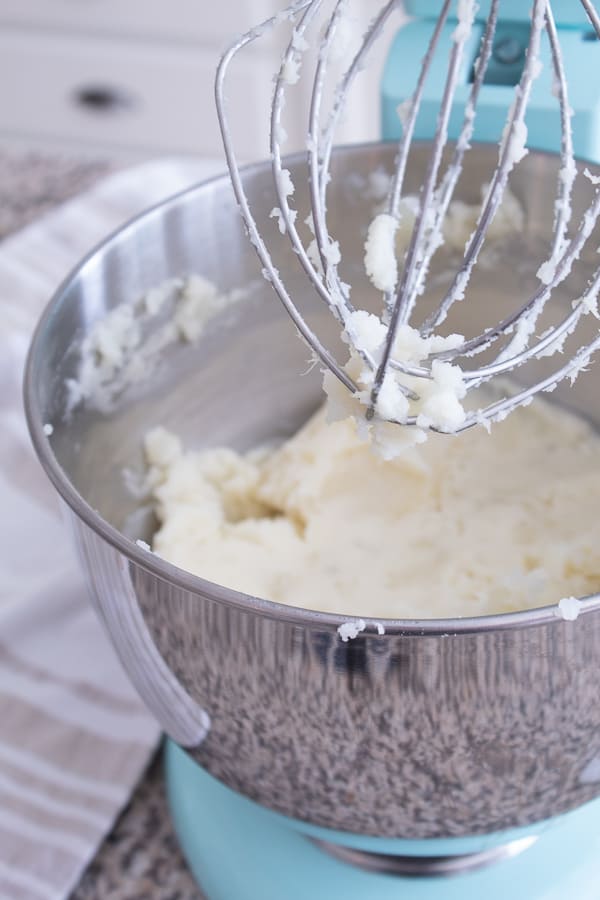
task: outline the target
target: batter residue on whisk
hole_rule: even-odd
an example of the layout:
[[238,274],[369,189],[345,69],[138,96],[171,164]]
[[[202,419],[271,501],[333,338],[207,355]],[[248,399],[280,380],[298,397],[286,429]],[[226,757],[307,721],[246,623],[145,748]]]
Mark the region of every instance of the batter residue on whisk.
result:
[[200,452],[184,451],[178,439],[160,428],[147,435],[146,449],[157,512],[162,525],[154,539],[154,551],[177,566],[238,591],[297,606],[358,616],[425,618],[480,615],[557,604],[562,597],[587,594],[600,589],[600,544],[596,528],[600,505],[599,442],[590,425],[540,400],[494,427],[491,436],[479,427],[455,437],[432,435],[428,442],[388,462],[376,456],[347,421],[327,425],[321,410],[300,432],[278,449],[242,455],[224,448]]

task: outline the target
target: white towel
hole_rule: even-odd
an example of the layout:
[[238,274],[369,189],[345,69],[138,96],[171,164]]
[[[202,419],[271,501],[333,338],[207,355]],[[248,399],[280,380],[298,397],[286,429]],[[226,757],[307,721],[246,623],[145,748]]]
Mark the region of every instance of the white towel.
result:
[[87,601],[86,590],[61,522],[56,498],[32,451],[23,418],[21,387],[24,360],[31,332],[44,306],[63,277],[92,246],[133,214],[221,168],[219,163],[166,160],[147,164],[112,176],[98,186],[0,245],[0,571],[0,900],[56,900],[67,897],[130,796],[158,742],[158,728],[133,691]]

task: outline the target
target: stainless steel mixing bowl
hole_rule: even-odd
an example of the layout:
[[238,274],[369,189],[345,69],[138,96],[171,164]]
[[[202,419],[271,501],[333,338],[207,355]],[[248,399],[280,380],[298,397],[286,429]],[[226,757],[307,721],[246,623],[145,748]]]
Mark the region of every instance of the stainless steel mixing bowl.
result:
[[[124,487],[123,467],[141,466],[141,441],[146,430],[160,423],[179,433],[190,447],[227,443],[241,448],[290,434],[320,402],[320,375],[307,370],[307,352],[268,286],[261,281],[257,260],[243,233],[227,178],[218,178],[179,195],[137,218],[94,251],[60,288],[42,318],[32,344],[25,384],[27,415],[36,451],[65,504],[96,608],[134,685],[165,730],[214,776],[263,805],[307,822],[366,835],[409,838],[474,835],[532,823],[575,807],[600,794],[600,598],[589,598],[577,622],[561,621],[551,608],[477,619],[387,621],[383,637],[371,629],[345,644],[335,631],[346,617],[286,607],[238,593],[183,572],[137,546],[132,537],[150,537],[152,521],[137,517],[137,533],[130,532],[137,501]],[[67,416],[65,380],[76,373],[80,341],[95,320],[117,304],[131,300],[169,277],[199,271],[225,290],[256,282],[246,301],[214,323],[196,345],[172,346],[159,370],[126,392],[110,415],[82,407]],[[514,305],[514,297],[528,291],[549,240],[557,162],[552,156],[529,154],[513,178],[513,189],[526,211],[525,232],[478,270],[481,320],[474,322],[472,305],[457,304],[453,326],[471,335],[479,324],[498,319],[498,306]],[[375,206],[368,173],[392,164],[394,147],[370,144],[336,151],[330,208],[331,231],[341,240],[346,276],[369,298],[369,287],[360,274],[364,231]],[[336,328],[308,290],[292,253],[283,240],[274,261],[295,271],[295,292],[315,328],[334,342]],[[497,148],[474,148],[459,188],[460,198],[473,203],[496,162]],[[596,420],[600,419],[597,367],[556,398]],[[247,189],[263,228],[277,233],[269,214],[275,203],[263,164],[246,170]],[[428,154],[418,151],[410,166],[408,190],[418,189]],[[298,159],[290,162],[300,209],[307,206],[307,185],[301,179]],[[573,281],[561,300],[569,307],[579,287]],[[440,283],[450,262],[441,257],[436,270]],[[586,188],[582,185],[574,206],[581,208]],[[50,439],[43,432],[46,421],[55,427]]]

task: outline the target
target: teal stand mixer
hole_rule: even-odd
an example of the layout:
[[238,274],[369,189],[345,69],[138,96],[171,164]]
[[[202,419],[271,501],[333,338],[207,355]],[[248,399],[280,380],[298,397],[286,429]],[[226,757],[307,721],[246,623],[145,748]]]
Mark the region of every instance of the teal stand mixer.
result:
[[[510,263],[489,271],[488,282],[509,279],[506,294],[553,291],[570,250],[569,211],[589,238],[600,209],[600,21],[591,0],[480,0],[420,0],[374,4],[370,36],[354,58],[336,46],[342,89],[333,93],[324,125],[321,113],[323,64],[345,12],[348,0],[297,0],[289,9],[240,38],[223,59],[217,78],[217,105],[231,175],[197,186],[139,217],[98,248],[62,286],[41,322],[32,344],[25,386],[26,409],[34,445],[67,510],[95,606],[135,687],[167,734],[165,773],[172,818],[187,862],[209,900],[600,900],[600,596],[583,597],[578,621],[564,621],[552,607],[470,618],[372,621],[355,621],[355,638],[348,640],[344,615],[316,612],[250,597],[182,571],[139,545],[153,533],[126,535],[122,522],[139,511],[139,502],[124,495],[122,473],[150,428],[163,421],[180,434],[201,426],[214,445],[251,447],[272,436],[272,420],[297,428],[323,400],[319,367],[306,371],[307,351],[272,295],[272,285],[323,366],[349,382],[293,303],[302,294],[318,327],[333,320],[321,300],[333,295],[339,313],[347,299],[327,230],[340,238],[343,259],[355,260],[364,288],[362,225],[373,216],[369,172],[398,173],[408,131],[411,157],[397,194],[419,193],[442,209],[434,147],[465,155],[444,177],[449,196],[481,203],[480,187],[490,172],[489,209],[499,207],[494,185],[507,180],[525,209],[526,227],[513,243]],[[73,376],[73,348],[102,311],[142,295],[161,282],[197,270],[228,292],[259,278],[254,249],[271,284],[217,327],[192,347],[170,348],[169,365],[148,373],[132,402],[111,410],[71,409],[65,397],[64,382]],[[264,37],[271,25],[292,31],[274,91],[269,162],[238,169],[224,112],[224,78],[237,52]],[[395,32],[384,67],[380,97],[383,142],[332,149],[333,133],[377,35]],[[313,44],[305,36],[312,19],[324,8],[334,10],[315,34],[324,44],[316,59],[306,149],[297,156],[282,158],[284,94],[297,88]],[[561,354],[559,401],[598,419],[594,368],[571,387],[566,376],[590,361],[585,352],[569,363]],[[541,288],[528,258],[554,227]],[[319,256],[297,243],[290,197],[311,233]],[[414,295],[427,264],[408,246],[415,264],[407,278]],[[573,294],[563,294],[557,307],[569,313],[566,329],[579,323]],[[587,315],[587,348],[598,347],[598,324]],[[468,303],[456,303],[462,333],[469,334]],[[427,254],[438,253],[435,220],[425,240]],[[581,263],[596,270],[598,241]],[[367,417],[377,406],[380,378],[368,399]],[[299,274],[288,293],[283,282],[296,265]],[[582,160],[573,190],[573,153]],[[527,364],[526,343],[511,356]],[[391,304],[390,318],[411,312]],[[317,290],[306,292],[303,269]],[[543,350],[557,335],[538,337]],[[584,212],[592,194],[595,217]],[[485,230],[480,220],[470,242]]]
[[[534,900],[597,900],[600,896],[600,800],[594,800],[568,813],[525,827],[477,836],[412,840],[377,838],[330,830],[282,816],[236,793],[197,766],[180,748],[169,742],[166,751],[166,776],[173,819],[186,858],[210,900],[393,900],[463,900],[467,898]],[[591,162],[600,160],[600,93],[593,84],[600,60],[600,43],[591,22],[580,3],[567,0],[551,4],[568,74],[575,155]],[[499,144],[515,87],[522,75],[531,28],[530,3],[502,2],[487,71],[479,94],[473,140]],[[419,70],[440,12],[441,0],[416,0],[405,5],[410,20],[398,30],[389,50],[381,84],[382,140],[399,142],[403,127],[398,109],[415,91],[415,72]],[[548,41],[541,45],[542,73],[533,86],[526,116],[529,148],[556,154],[560,148],[560,123],[552,111],[552,66]],[[449,54],[458,20],[456,10],[448,16],[441,32],[439,49],[426,80],[413,138],[428,141],[435,132]],[[448,125],[449,138],[457,140],[491,3],[481,0],[468,42]]]
[[[273,813],[232,791],[198,767],[181,749],[169,741],[166,750],[165,767],[169,800],[174,825],[189,867],[210,900],[284,900],[304,900],[308,898],[344,898],[348,900],[439,900],[462,900],[466,897],[502,900],[508,896],[521,900],[596,900],[600,890],[600,804],[597,800],[563,817],[529,828],[480,838],[410,841],[364,838],[310,826]],[[370,868],[365,867],[365,856],[355,859],[340,852],[347,840],[372,854]],[[468,855],[475,854],[479,865],[469,870]],[[433,858],[439,863],[439,872],[433,876],[424,873],[433,869]]]
[[[598,59],[598,38],[580,3],[567,0],[552,5],[568,78],[570,103],[574,113],[572,120],[574,149],[578,158],[597,161],[600,153],[598,121],[600,98],[595,90],[590,88],[590,78]],[[530,30],[530,4],[521,0],[504,1],[500,8],[500,17],[496,29],[493,50],[477,105],[474,140],[497,143],[500,139],[515,86],[521,77]],[[414,72],[419,69],[440,9],[440,3],[415,0],[407,5],[407,11],[413,18],[398,33],[391,47],[384,71],[381,89],[382,136],[384,140],[400,140],[401,124],[397,106],[414,91]],[[552,69],[548,44],[543,42],[541,49],[542,73],[533,85],[527,113],[528,145],[533,149],[555,153],[560,149],[560,126],[553,112],[554,99],[551,90]],[[429,140],[435,131],[441,89],[446,73],[447,53],[436,56],[425,90],[415,132],[416,139]],[[456,94],[449,125],[450,138],[456,138],[460,127],[463,107],[472,79],[472,72],[465,70]],[[490,4],[484,1],[480,5],[470,41],[470,65],[475,61]],[[445,26],[442,40],[448,47],[455,24],[450,21]]]

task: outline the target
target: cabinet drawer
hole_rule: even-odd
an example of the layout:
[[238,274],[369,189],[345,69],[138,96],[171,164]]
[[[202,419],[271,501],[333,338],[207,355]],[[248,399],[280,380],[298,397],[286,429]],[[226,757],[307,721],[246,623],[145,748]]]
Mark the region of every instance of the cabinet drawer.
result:
[[216,39],[220,44],[280,9],[282,4],[276,0],[219,0],[215,3],[208,0],[0,0],[0,22],[6,23],[89,33],[93,35],[150,36],[162,39],[175,39],[207,43]]
[[[218,53],[175,45],[95,39],[64,38],[4,28],[0,33],[0,133],[77,140],[93,144],[146,150],[190,152],[201,155],[221,156],[222,148],[214,106],[213,85]],[[237,66],[235,79],[230,85],[229,96],[239,124],[236,133],[243,135],[241,152],[246,158],[265,154],[264,122],[257,122],[256,109],[263,109],[268,102],[272,86],[268,61],[260,56],[250,56]]]

